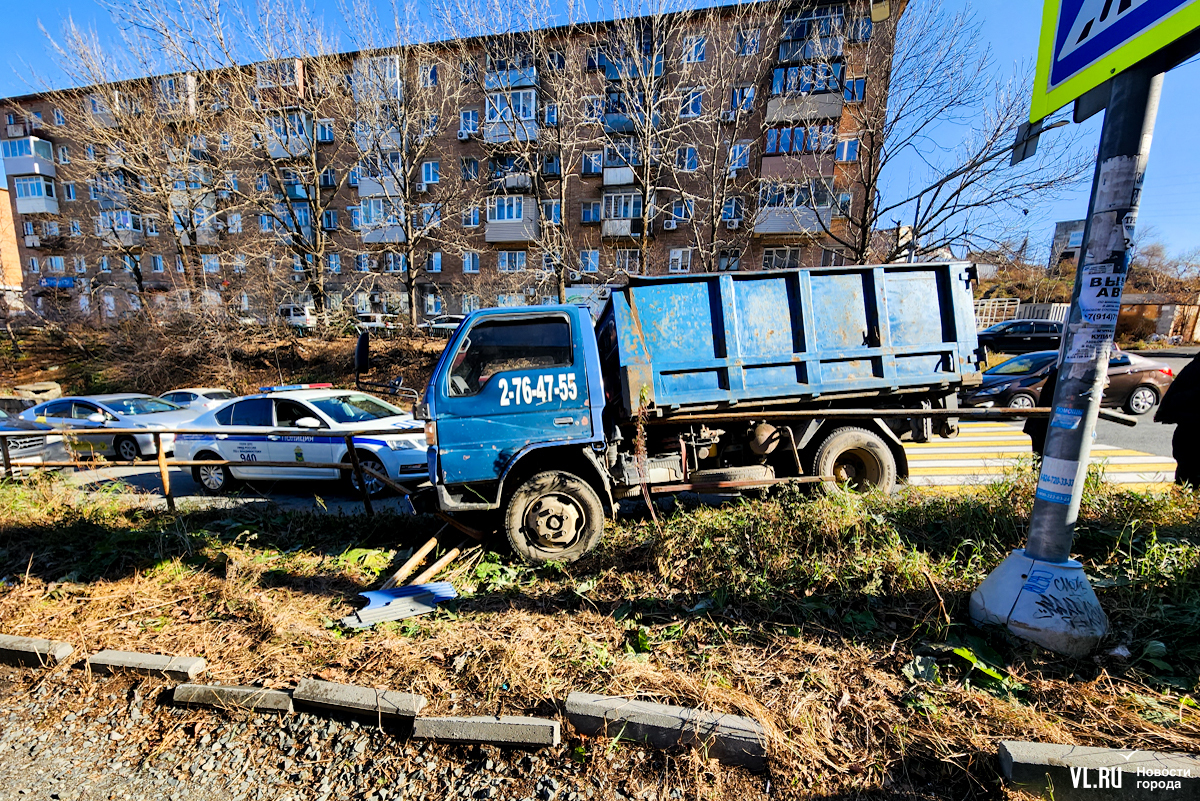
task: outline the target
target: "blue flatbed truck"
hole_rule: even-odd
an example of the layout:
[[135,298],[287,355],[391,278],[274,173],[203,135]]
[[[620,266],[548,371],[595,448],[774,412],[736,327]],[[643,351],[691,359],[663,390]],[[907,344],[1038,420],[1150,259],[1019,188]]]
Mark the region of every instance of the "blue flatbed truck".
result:
[[909,417],[905,410],[955,409],[959,387],[979,383],[981,369],[970,284],[975,268],[967,263],[918,263],[636,278],[614,293],[594,325],[587,308],[571,305],[489,309],[473,313],[460,324],[437,363],[416,413],[425,419],[432,503],[444,513],[491,516],[519,554],[531,561],[574,561],[596,545],[619,499],[669,492],[741,490],[824,478],[887,491],[908,475],[902,440],[956,435],[955,418]]

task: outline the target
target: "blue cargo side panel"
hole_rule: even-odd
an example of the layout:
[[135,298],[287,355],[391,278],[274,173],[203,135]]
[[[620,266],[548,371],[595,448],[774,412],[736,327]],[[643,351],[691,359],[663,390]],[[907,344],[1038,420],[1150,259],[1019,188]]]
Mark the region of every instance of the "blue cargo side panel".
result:
[[872,285],[872,275],[869,270],[857,269],[852,271],[821,273],[813,271],[809,274],[814,311],[817,315],[813,325],[814,349],[822,353],[855,351],[869,346],[872,330],[877,328],[877,315],[875,311],[875,291]]

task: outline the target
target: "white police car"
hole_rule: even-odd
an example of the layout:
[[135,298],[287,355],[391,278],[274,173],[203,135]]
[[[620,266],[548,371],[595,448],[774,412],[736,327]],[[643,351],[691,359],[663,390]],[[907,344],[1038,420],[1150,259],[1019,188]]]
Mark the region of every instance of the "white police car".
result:
[[[185,427],[223,433],[179,433],[175,444],[177,456],[185,460],[226,460],[236,465],[193,466],[193,476],[205,492],[218,493],[231,489],[238,481],[261,479],[345,479],[358,490],[344,436],[359,431],[395,431],[353,437],[360,464],[404,483],[428,478],[424,424],[399,408],[361,391],[332,389],[330,385],[310,384],[263,388],[262,394],[238,398],[202,415]],[[367,491],[374,496],[386,488],[381,481],[366,475]],[[345,464],[342,469],[303,467],[304,463]],[[256,465],[261,462],[296,464],[295,467]]]

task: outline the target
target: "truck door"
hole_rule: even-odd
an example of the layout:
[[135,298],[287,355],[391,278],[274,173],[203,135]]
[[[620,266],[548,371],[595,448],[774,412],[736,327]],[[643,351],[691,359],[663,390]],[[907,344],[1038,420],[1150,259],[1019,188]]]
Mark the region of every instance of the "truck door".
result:
[[567,313],[482,315],[457,339],[454,352],[434,384],[440,481],[450,484],[496,480],[517,453],[532,444],[588,439],[593,436],[581,336],[591,336],[591,330],[583,331]]

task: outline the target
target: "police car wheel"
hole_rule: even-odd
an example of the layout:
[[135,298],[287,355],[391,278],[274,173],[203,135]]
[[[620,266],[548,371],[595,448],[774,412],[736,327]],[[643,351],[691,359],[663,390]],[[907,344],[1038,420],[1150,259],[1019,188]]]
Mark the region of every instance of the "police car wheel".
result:
[[525,481],[511,496],[505,510],[505,530],[512,549],[528,562],[537,563],[552,561],[572,562],[580,558],[598,544],[603,533],[604,514],[599,496],[589,484],[573,474],[559,471],[550,471],[537,474]]
[[[379,459],[372,455],[359,452],[359,463],[362,468],[371,470],[387,476],[387,469]],[[371,497],[377,496],[386,491],[387,487],[382,481],[364,472],[367,494]],[[351,468],[348,472],[348,481],[353,490],[357,493],[361,492],[355,471]]]
[[[214,464],[212,465],[196,465],[192,467],[193,478],[205,494],[218,494],[229,492],[237,482],[226,465]],[[219,458],[209,454],[201,454],[197,459],[215,459]]]
[[117,438],[114,444],[114,450],[119,460],[124,461],[137,461],[141,455],[140,449],[136,441],[131,437],[126,436]]

